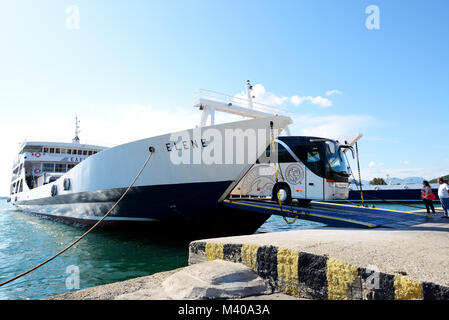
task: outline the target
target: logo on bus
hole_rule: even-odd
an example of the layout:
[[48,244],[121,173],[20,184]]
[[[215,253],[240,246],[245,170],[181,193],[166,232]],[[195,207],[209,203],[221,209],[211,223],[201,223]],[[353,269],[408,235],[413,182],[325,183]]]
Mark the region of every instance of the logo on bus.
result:
[[287,167],[286,172],[286,180],[292,185],[296,185],[302,182],[302,181],[304,177],[304,173],[303,169],[300,165],[296,164],[292,164]]

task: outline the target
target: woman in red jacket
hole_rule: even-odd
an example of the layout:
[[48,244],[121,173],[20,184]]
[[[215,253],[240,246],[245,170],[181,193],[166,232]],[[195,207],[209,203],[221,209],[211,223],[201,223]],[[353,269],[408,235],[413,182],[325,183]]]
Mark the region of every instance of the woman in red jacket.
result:
[[423,201],[426,207],[427,211],[427,213],[430,213],[430,209],[431,209],[433,214],[435,214],[435,209],[433,204],[433,200],[436,198],[432,191],[432,190],[428,181],[423,181],[423,187],[421,191],[421,198]]

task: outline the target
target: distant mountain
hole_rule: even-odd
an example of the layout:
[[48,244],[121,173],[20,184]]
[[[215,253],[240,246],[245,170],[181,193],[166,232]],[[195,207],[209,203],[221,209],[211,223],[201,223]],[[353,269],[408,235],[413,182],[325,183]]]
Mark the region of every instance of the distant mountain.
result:
[[[430,180],[429,183],[437,183],[437,179],[439,178],[437,178]],[[442,179],[449,180],[449,175],[446,175],[441,178],[444,178]]]
[[[425,179],[421,177],[417,177],[397,178],[391,178],[387,179],[386,177],[382,177],[386,182],[392,185],[414,184],[421,184]],[[370,181],[366,180],[362,180],[362,186],[366,186],[370,185]],[[350,179],[350,183],[354,183],[354,181]],[[358,179],[356,184],[357,186],[358,184]]]
[[[389,179],[391,184],[393,185],[400,184],[417,184],[422,183],[425,179],[421,177],[407,177],[407,178],[400,179],[402,178],[391,178]],[[387,182],[388,184],[388,181]]]
[[[353,183],[354,184],[359,185],[359,181],[358,180],[350,179],[349,178],[349,183]],[[367,185],[369,185],[369,182],[371,181],[363,180],[362,178],[362,186]]]

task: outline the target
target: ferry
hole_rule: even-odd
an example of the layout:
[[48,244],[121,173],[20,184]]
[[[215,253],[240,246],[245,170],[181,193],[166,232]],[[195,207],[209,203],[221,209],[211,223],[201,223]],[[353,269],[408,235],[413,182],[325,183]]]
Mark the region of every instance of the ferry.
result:
[[[422,202],[421,197],[421,191],[424,185],[417,183],[411,184],[400,184],[394,185],[390,184],[384,185],[376,185],[362,186],[362,192],[364,200],[370,202],[383,202],[387,201],[392,202]],[[352,183],[349,188],[348,201],[361,201],[361,196],[360,187],[356,184]],[[438,195],[438,184],[430,184],[433,194]]]
[[[269,145],[292,121],[289,116],[278,115],[276,111],[267,112],[267,106],[253,102],[251,93],[252,87],[248,81],[247,86],[249,101],[243,101],[238,98],[221,94],[221,99],[215,92],[203,90],[194,106],[202,111],[201,124],[195,128],[143,139],[112,147],[82,144],[79,137],[78,119],[75,128],[75,138],[69,143],[26,141],[21,145],[13,166],[10,190],[10,202],[20,211],[85,225],[93,225],[106,214],[127,189],[152,150],[154,154],[130,191],[103,222],[101,226],[114,226],[137,225],[159,231],[168,226],[170,230],[177,230],[175,226],[184,231],[192,233],[202,230],[209,234],[238,234],[255,232],[265,221],[268,216],[245,213],[223,207],[221,203]],[[215,112],[224,112],[249,118],[245,120],[215,125]],[[228,161],[229,152],[236,154],[244,151],[245,161]],[[251,132],[257,133],[257,148],[248,139]],[[230,146],[217,137],[228,137],[229,132],[233,133]],[[221,154],[226,161],[219,160]]]

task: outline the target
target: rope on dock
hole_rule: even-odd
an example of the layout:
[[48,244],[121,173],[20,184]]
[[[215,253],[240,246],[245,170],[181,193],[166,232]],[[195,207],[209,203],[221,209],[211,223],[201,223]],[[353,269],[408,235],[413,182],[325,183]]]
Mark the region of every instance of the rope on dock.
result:
[[76,240],[54,255],[46,260],[42,262],[30,269],[18,275],[17,275],[10,279],[0,283],[0,287],[20,278],[37,269],[51,261],[72,247],[98,226],[115,208],[127,194],[134,185],[137,180],[140,176],[147,165],[152,156],[155,152],[154,146],[149,148],[150,153],[136,176],[128,187],[122,195],[109,210],[103,217],[99,220],[88,230]]

